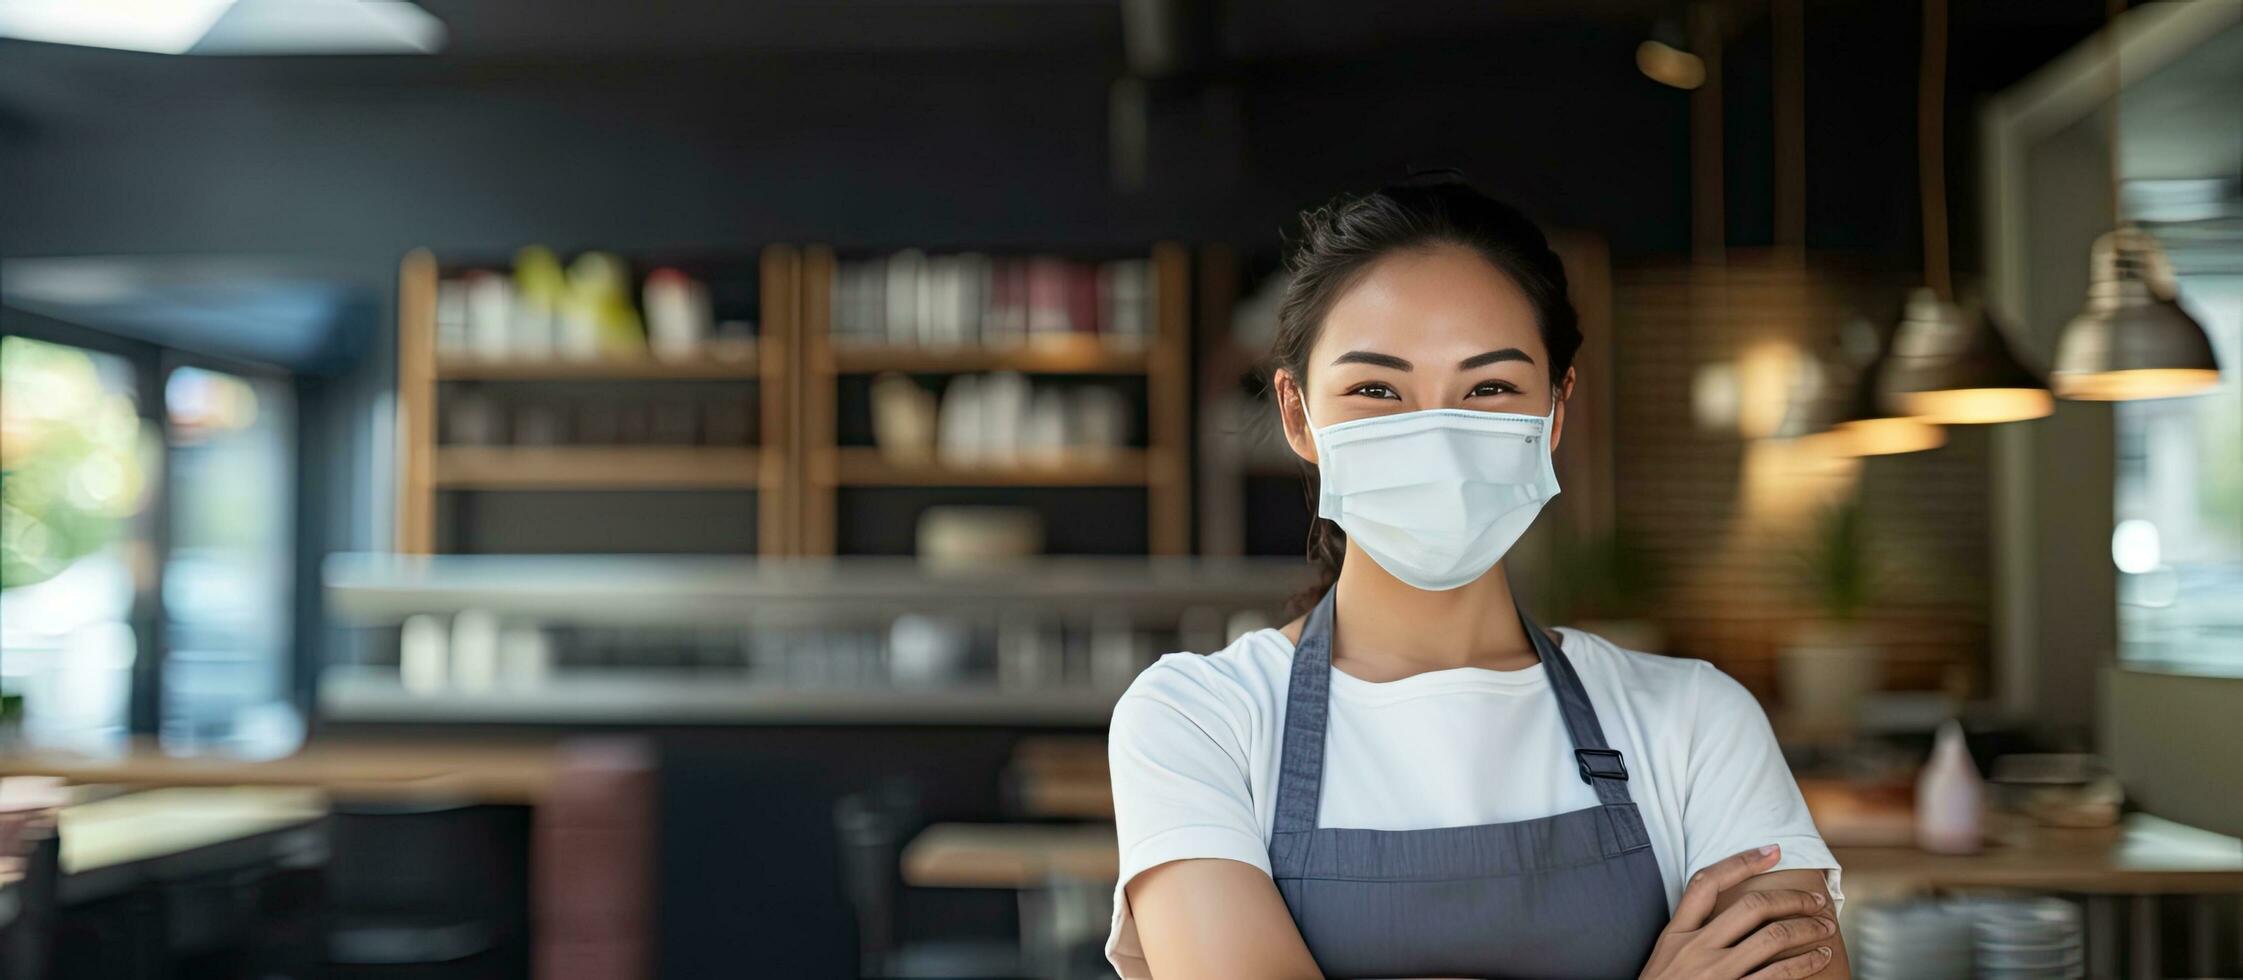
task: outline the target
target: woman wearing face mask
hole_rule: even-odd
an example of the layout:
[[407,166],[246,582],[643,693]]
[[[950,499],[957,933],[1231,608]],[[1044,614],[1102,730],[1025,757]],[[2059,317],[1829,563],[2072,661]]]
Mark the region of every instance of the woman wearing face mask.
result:
[[1586,632],[1539,629],[1516,604],[1501,558],[1559,488],[1552,467],[1581,340],[1561,263],[1531,221],[1453,178],[1434,176],[1310,212],[1290,263],[1272,374],[1285,437],[1320,482],[1312,550],[1330,582],[1303,619],[1247,635],[1213,655],[1171,654],[1140,676],[1114,710],[1109,743],[1122,873],[1108,955],[1123,977],[1594,977],[1726,980],[1848,975],[1836,921],[1839,869],[1817,834],[1760,707],[1742,687],[1707,663],[1624,651]]

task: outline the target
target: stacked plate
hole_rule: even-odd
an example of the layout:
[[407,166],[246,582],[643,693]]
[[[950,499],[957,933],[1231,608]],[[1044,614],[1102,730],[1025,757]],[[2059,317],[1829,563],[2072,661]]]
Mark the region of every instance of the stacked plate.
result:
[[1844,928],[1854,975],[1859,980],[1971,980],[1975,924],[1967,910],[1950,903],[1925,901],[1896,904],[1858,906],[1850,909]]
[[1976,977],[1980,980],[2070,980],[2084,976],[2083,935],[2079,907],[2057,898],[2040,898],[1975,902],[1973,957]]

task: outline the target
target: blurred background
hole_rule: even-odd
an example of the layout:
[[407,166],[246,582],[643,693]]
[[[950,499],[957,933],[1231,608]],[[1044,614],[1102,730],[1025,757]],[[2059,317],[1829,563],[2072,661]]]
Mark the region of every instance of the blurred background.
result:
[[2236,0],[1630,0],[1372,4],[1174,0],[904,0],[635,4],[596,0],[0,0],[0,774],[0,975],[11,977],[1101,977],[1115,862],[1102,733],[1115,696],[1152,659],[1282,623],[1307,578],[1303,471],[1275,436],[1263,368],[1294,215],[1428,167],[1454,167],[1550,229],[1587,332],[1553,503],[1508,566],[1537,615],[1646,651],[1711,660],[1762,698],[1844,871],[1857,976],[2243,977],[2243,131],[2243,3]]

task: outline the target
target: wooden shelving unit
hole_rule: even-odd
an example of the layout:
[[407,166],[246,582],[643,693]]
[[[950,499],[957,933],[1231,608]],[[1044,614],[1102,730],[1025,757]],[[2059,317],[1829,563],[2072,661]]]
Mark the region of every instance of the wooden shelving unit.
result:
[[1028,374],[1143,374],[1147,369],[1151,350],[1116,348],[1093,337],[1071,336],[1057,339],[1036,338],[1011,348],[941,347],[922,348],[881,345],[823,345],[824,363],[811,366],[831,374],[863,374],[890,372],[935,374],[1012,371]]
[[[1037,336],[1004,347],[837,344],[830,340],[835,257],[832,248],[769,246],[758,258],[761,331],[754,342],[687,360],[499,360],[436,355],[436,298],[443,267],[429,251],[414,251],[401,263],[399,288],[397,552],[420,555],[438,550],[439,495],[481,491],[606,490],[752,490],[757,510],[756,553],[765,556],[833,554],[838,491],[844,488],[1128,488],[1142,491],[1146,509],[1146,554],[1190,554],[1190,255],[1181,245],[1161,244],[1151,248],[1153,333],[1130,344],[1089,335]],[[836,444],[837,379],[886,373],[937,376],[996,371],[1046,376],[1127,378],[1142,395],[1144,446],[975,466],[895,461],[872,447]],[[760,437],[755,447],[683,446],[440,446],[441,399],[454,387],[554,382],[632,384],[754,382],[759,388]]]
[[[751,343],[723,342],[691,360],[639,358],[502,360],[438,355],[435,342],[438,283],[444,271],[431,251],[417,249],[401,262],[399,283],[397,406],[398,473],[395,551],[425,555],[439,549],[437,496],[446,492],[584,490],[694,491],[753,491],[757,510],[757,553],[792,554],[800,470],[796,439],[797,326],[800,254],[789,246],[764,248],[755,261],[761,335]],[[546,382],[631,384],[643,387],[674,382],[753,382],[760,420],[758,446],[676,445],[447,446],[439,443],[437,422],[446,383],[500,384]]]
[[759,489],[763,484],[760,450],[752,448],[637,446],[599,447],[482,447],[448,446],[436,450],[434,481],[438,489],[521,490],[560,489],[620,490],[625,489]]
[[1171,474],[1157,473],[1156,456],[1143,449],[1125,449],[1093,454],[1079,453],[1056,459],[1028,459],[1008,463],[967,466],[951,465],[937,461],[899,462],[886,458],[873,447],[835,447],[812,453],[811,482],[827,486],[1004,486],[1027,487],[1091,486],[1150,486],[1167,481]]
[[439,381],[462,380],[487,381],[650,381],[673,380],[757,380],[762,372],[752,348],[738,357],[702,357],[689,360],[661,360],[653,358],[576,360],[498,360],[468,357],[438,357],[434,374]]
[[[1029,339],[1008,347],[915,347],[838,343],[832,339],[832,296],[838,260],[830,247],[805,248],[802,261],[800,339],[804,368],[798,389],[805,463],[799,524],[803,554],[830,554],[835,550],[838,490],[845,487],[1143,487],[1146,502],[1148,554],[1179,555],[1190,553],[1190,255],[1182,245],[1163,243],[1152,247],[1154,332],[1140,347],[1119,347],[1092,335]],[[1105,375],[1143,378],[1146,446],[1058,460],[970,466],[892,462],[873,447],[837,445],[838,377],[888,372],[940,375],[1008,370],[1031,375]]]

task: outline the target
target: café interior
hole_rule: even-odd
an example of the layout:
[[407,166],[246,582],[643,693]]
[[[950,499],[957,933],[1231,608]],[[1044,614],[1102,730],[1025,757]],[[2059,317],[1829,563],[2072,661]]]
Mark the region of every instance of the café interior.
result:
[[[1866,977],[2243,977],[2243,1],[1506,0],[1502,3],[1146,0],[641,4],[591,0],[0,0],[0,978],[1105,977],[1117,862],[1105,730],[1119,694],[1162,654],[1206,653],[1298,614],[1314,476],[1278,434],[1268,357],[1300,211],[1431,168],[1453,168],[1547,229],[1586,334],[1556,465],[1561,491],[1504,561],[1527,609],[1634,651],[1709,661],[1758,698],[1843,877],[1852,974]],[[1967,841],[1927,828],[1967,810]]]

